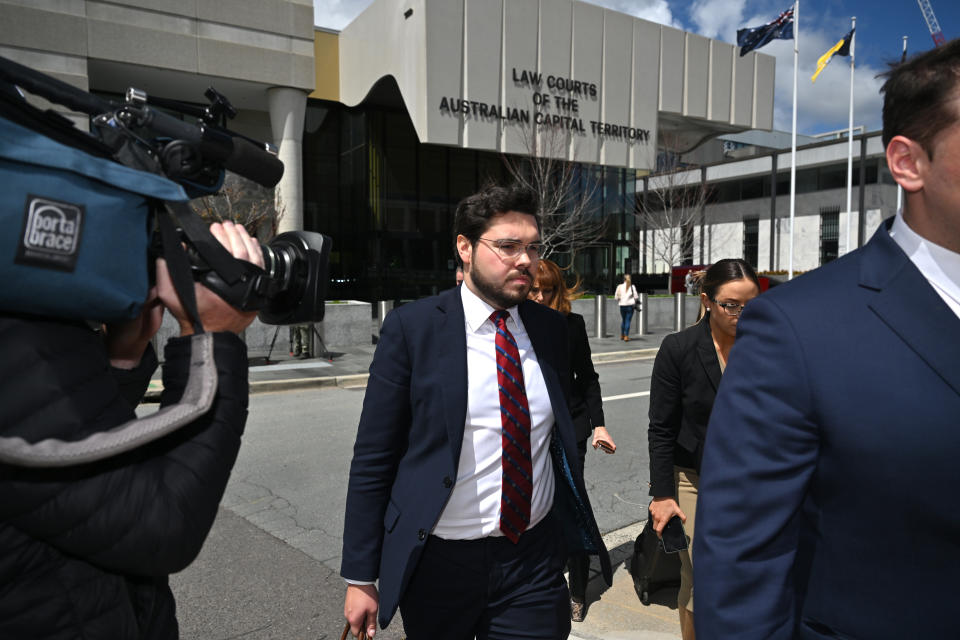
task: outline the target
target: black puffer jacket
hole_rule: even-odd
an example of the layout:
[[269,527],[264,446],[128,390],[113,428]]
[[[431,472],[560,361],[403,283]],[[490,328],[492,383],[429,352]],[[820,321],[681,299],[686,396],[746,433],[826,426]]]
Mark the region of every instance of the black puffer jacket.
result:
[[[177,638],[178,632],[167,576],[184,568],[196,557],[211,527],[239,447],[246,416],[248,394],[246,350],[238,336],[226,333],[215,335],[215,356],[219,377],[217,396],[211,410],[203,417],[158,441],[105,461],[59,469],[29,469],[0,465],[0,638],[112,640]],[[5,436],[20,436],[33,443],[48,436],[69,439],[110,428],[135,417],[132,405],[142,394],[157,361],[151,350],[133,373],[111,369],[99,335],[82,325],[0,315],[0,433]],[[165,350],[163,405],[176,403],[183,391],[190,354],[189,339],[170,339]]]

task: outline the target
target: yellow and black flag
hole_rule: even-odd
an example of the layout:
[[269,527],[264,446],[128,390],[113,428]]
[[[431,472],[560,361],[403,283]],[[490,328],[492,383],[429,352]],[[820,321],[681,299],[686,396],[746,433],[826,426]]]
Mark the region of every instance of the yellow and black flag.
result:
[[818,76],[835,55],[844,56],[849,56],[851,42],[855,29],[851,29],[845,36],[818,59],[817,64],[817,69],[811,78],[811,82],[815,82]]

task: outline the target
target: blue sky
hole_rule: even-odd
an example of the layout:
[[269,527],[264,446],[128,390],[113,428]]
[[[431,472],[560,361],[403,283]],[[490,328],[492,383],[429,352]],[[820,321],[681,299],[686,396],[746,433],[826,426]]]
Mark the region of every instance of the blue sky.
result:
[[[800,0],[800,43],[798,91],[798,133],[812,134],[846,128],[848,124],[849,96],[849,59],[835,57],[813,85],[810,80],[818,58],[850,30],[850,16],[857,16],[855,92],[855,125],[865,125],[869,131],[879,129],[881,122],[879,89],[883,81],[874,77],[886,68],[886,62],[899,60],[904,35],[908,36],[908,51],[913,54],[935,46],[916,0]],[[735,42],[737,28],[763,25],[791,6],[790,0],[590,0],[595,4],[663,24],[667,24],[726,42]],[[777,81],[775,93],[775,128],[789,131],[791,124],[793,87],[793,41],[775,41],[760,50],[777,58]],[[314,0],[316,25],[341,30],[373,0]],[[960,0],[930,0],[942,31],[947,39],[960,37]]]

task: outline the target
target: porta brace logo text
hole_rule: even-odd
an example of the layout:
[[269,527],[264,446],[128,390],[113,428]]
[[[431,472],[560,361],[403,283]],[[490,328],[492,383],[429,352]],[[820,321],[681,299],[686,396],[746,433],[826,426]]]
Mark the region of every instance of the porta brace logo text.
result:
[[29,203],[28,220],[24,236],[24,247],[32,250],[68,256],[74,254],[77,248],[82,212],[81,208],[71,204],[34,197]]

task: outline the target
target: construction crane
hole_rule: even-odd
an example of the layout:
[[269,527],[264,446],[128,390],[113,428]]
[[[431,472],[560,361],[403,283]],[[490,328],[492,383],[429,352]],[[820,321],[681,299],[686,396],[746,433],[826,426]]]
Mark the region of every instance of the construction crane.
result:
[[929,0],[917,0],[922,13],[936,46],[942,46],[946,41]]

